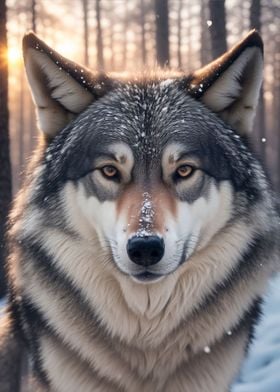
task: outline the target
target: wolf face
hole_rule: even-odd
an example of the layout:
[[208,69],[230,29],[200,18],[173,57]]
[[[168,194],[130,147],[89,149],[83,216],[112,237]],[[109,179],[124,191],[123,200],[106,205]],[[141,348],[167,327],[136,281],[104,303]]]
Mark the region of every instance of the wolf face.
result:
[[32,34],[27,35],[24,42],[24,49],[27,72],[38,112],[40,128],[46,135],[48,143],[42,157],[43,164],[35,193],[39,202],[55,194],[67,201],[62,211],[64,220],[78,236],[90,242],[97,237],[99,245],[116,270],[129,276],[137,282],[152,283],[174,272],[194,254],[204,248],[234,216],[234,200],[241,190],[250,195],[251,199],[258,198],[249,168],[251,158],[242,139],[245,131],[250,131],[261,81],[262,57],[262,45],[257,33],[252,32],[248,37],[220,59],[190,76],[165,74],[152,78],[133,79],[128,81],[96,75],[58,55]]
[[[158,86],[132,87],[127,92],[121,87],[112,92],[109,97],[101,99],[95,103],[77,121],[82,140],[72,148],[77,148],[77,160],[65,163],[66,187],[71,188],[71,193],[75,195],[68,206],[69,215],[77,207],[82,217],[77,224],[85,220],[88,227],[97,233],[101,244],[108,247],[119,270],[138,279],[152,280],[172,272],[188,259],[197,246],[203,246],[227,221],[231,215],[232,186],[228,181],[231,172],[216,140],[217,131],[211,124],[206,110],[201,106],[200,110],[193,108],[192,101],[175,85],[165,87],[159,82]],[[70,131],[64,145],[65,153],[74,134]],[[175,107],[176,102],[180,102],[179,110]],[[83,153],[82,158],[78,152],[82,147]],[[153,114],[146,118],[149,111]]]

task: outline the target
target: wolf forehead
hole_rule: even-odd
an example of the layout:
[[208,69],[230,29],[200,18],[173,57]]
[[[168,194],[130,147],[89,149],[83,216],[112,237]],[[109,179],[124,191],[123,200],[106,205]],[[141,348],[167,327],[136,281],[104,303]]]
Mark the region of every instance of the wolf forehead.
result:
[[198,155],[204,160],[211,158],[212,164],[217,159],[223,159],[222,150],[220,144],[221,134],[227,132],[228,136],[234,134],[217,116],[187,94],[184,80],[170,80],[133,83],[132,82],[122,83],[103,97],[93,103],[60,133],[56,137],[51,143],[46,152],[46,160],[61,161],[72,175],[78,176],[89,169],[93,159],[97,156],[108,151],[109,147],[114,144],[121,143],[128,145],[133,154],[135,164],[159,165],[164,151],[170,143],[180,145],[182,150],[186,153]]
[[121,140],[128,143],[132,147],[140,153],[147,153],[146,147],[150,145],[155,144],[158,150],[163,147],[170,138],[174,139],[177,134],[187,137],[187,129],[195,131],[194,126],[199,130],[199,125],[203,125],[203,118],[209,120],[209,112],[203,105],[194,101],[184,90],[183,81],[164,81],[141,83],[138,84],[129,82],[125,85],[121,85],[97,101],[92,103],[88,109],[80,115],[73,126],[77,130],[76,125],[85,136],[93,137],[106,136],[106,140],[112,142]]

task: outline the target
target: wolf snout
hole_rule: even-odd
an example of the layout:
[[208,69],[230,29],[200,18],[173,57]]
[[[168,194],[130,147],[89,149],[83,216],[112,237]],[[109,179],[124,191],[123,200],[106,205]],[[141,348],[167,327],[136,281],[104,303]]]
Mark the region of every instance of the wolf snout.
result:
[[162,258],[164,254],[165,245],[163,239],[154,235],[149,236],[145,236],[141,237],[137,236],[134,236],[128,240],[127,247],[127,252],[130,260],[139,265],[147,267],[155,264],[159,262]]

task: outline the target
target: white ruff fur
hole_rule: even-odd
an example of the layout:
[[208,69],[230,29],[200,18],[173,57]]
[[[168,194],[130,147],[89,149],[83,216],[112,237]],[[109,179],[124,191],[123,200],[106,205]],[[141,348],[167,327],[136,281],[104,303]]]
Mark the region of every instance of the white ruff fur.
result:
[[[206,226],[201,228],[204,238],[198,246],[198,250],[187,261],[172,274],[157,282],[149,284],[137,284],[131,278],[124,275],[117,270],[107,250],[103,250],[88,220],[76,209],[71,207],[71,203],[75,202],[77,195],[71,184],[66,187],[63,197],[66,199],[65,210],[72,213],[68,215],[69,223],[80,235],[79,239],[70,238],[65,234],[56,229],[40,229],[40,219],[37,220],[37,233],[42,243],[54,260],[57,267],[64,274],[82,291],[108,332],[113,336],[117,336],[122,340],[144,347],[159,345],[170,332],[205,299],[213,286],[221,281],[231,271],[240,255],[246,250],[255,231],[254,227],[248,226],[247,222],[240,221],[219,232],[231,215],[229,211],[216,216],[215,225],[211,226],[206,218]],[[220,203],[224,194],[224,204],[230,199],[227,185],[220,190]],[[32,220],[32,231],[36,226],[36,222]],[[205,243],[209,237],[213,237],[209,243]],[[201,212],[201,201],[197,210]],[[102,214],[102,210],[98,208],[98,214]],[[216,203],[211,201],[212,208]]]

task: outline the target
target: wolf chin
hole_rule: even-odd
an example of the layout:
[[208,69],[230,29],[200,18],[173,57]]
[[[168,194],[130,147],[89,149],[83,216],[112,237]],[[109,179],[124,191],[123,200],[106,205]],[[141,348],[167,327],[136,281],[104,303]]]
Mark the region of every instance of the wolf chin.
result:
[[[250,135],[262,80],[263,58],[262,40],[256,31],[252,31],[238,44],[219,58],[191,75],[160,70],[152,75],[125,77],[95,73],[62,57],[31,32],[24,37],[23,46],[26,70],[37,112],[42,138],[31,162],[25,184],[16,200],[10,216],[9,238],[11,251],[7,266],[9,281],[9,303],[1,340],[4,353],[12,338],[18,342],[9,353],[17,358],[17,364],[28,358],[29,368],[23,371],[23,380],[29,380],[29,389],[62,392],[184,392],[228,392],[246,354],[260,310],[262,300],[269,277],[278,269],[279,220],[273,195],[261,165],[250,149]],[[5,391],[17,390],[8,386]]]

